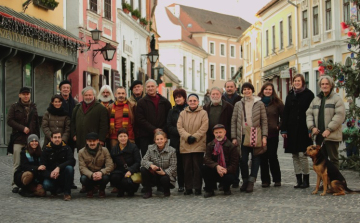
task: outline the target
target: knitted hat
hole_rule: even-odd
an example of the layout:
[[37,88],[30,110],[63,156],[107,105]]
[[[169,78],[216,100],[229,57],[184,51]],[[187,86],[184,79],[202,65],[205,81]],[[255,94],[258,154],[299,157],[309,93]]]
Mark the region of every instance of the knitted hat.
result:
[[187,94],[185,90],[180,88],[178,89],[177,89],[173,91],[173,96],[175,100],[175,97],[179,95],[183,97],[185,100],[187,98]]
[[136,81],[133,81],[130,87],[131,92],[133,88],[134,87],[139,84],[142,85],[144,84],[139,80],[134,80]]
[[65,84],[69,84],[71,87],[71,82],[68,80],[64,80],[62,81],[61,81],[59,85],[59,89],[61,89],[61,86]]
[[94,140],[99,139],[99,137],[97,133],[93,132],[89,133],[86,135],[86,140],[90,140],[90,139]]
[[28,136],[27,141],[28,144],[33,141],[35,140],[35,141],[39,142],[39,139],[37,135],[36,134],[32,134]]
[[242,85],[241,92],[242,94],[244,89],[244,88],[248,88],[252,90],[252,94],[253,93],[255,92],[254,87],[251,83],[247,82],[246,82]]

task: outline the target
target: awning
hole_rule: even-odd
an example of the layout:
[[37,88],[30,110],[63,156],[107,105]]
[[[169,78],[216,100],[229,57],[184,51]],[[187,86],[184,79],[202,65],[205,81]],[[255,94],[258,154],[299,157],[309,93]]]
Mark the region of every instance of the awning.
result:
[[289,63],[287,63],[289,62],[285,63],[281,65],[275,67],[271,69],[264,71],[264,74],[262,78],[264,80],[270,80],[274,78],[276,76],[280,76],[280,72],[283,70],[289,69]]

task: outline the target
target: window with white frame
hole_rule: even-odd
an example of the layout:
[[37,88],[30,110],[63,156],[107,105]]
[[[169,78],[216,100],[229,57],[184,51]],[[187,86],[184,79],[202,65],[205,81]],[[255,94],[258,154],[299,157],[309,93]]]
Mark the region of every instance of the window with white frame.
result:
[[292,15],[288,16],[288,44],[290,47],[293,43],[292,34],[292,16],[290,16]]
[[209,47],[210,49],[209,50],[210,54],[215,55],[215,43],[214,42],[210,42],[210,46]]
[[97,0],[90,0],[90,10],[96,13],[97,13]]
[[302,12],[303,22],[302,21],[303,27],[302,27],[303,29],[303,39],[307,39],[308,37],[308,15],[307,10],[306,10]]
[[249,42],[248,47],[248,58],[250,64],[252,61],[252,55],[251,42]]
[[221,56],[225,56],[225,52],[226,54],[225,49],[225,44],[222,44],[221,42],[220,47],[220,54]]
[[283,21],[280,21],[279,25],[280,37],[280,47],[279,45],[280,50],[284,48],[283,33]]
[[240,57],[242,60],[243,56],[243,48],[241,44],[240,46]]
[[230,47],[230,56],[233,58],[235,58],[235,47],[236,46],[232,45]]
[[183,87],[186,88],[187,86],[187,63],[185,55],[183,58]]
[[318,8],[320,7],[316,6],[314,7],[313,8],[313,34],[314,36],[319,34],[319,19],[318,21],[319,17]]
[[233,77],[235,73],[235,66],[231,66],[230,68],[230,72],[232,78]]
[[326,19],[326,30],[331,30],[332,28],[332,23],[331,8],[331,0],[327,0],[325,1]]
[[266,38],[265,36],[266,40],[264,41],[266,41],[265,45],[266,49],[265,48],[266,52],[266,56],[270,55],[269,54],[269,37],[268,30],[266,30]]
[[192,89],[195,90],[196,90],[195,85],[196,87],[196,81],[195,66],[195,60],[192,60]]
[[276,37],[275,30],[275,26],[272,26],[272,53],[275,53],[276,39],[276,38],[275,35]]
[[214,64],[210,64],[210,79],[215,79],[215,65]]
[[225,80],[226,78],[226,72],[225,74],[226,70],[225,72],[225,66],[223,65],[220,66],[221,70],[220,68],[221,72],[220,80],[221,78],[221,80]]
[[111,0],[105,0],[104,3],[104,17],[109,20],[111,20]]
[[350,20],[350,0],[343,0],[343,18],[344,22],[349,22]]

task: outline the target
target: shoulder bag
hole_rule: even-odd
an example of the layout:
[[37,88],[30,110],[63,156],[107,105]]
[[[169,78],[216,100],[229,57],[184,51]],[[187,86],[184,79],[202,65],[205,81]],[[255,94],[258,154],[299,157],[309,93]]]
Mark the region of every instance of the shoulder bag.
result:
[[[133,183],[137,183],[138,184],[142,183],[141,173],[139,172],[135,172],[137,173],[134,173],[130,176],[132,177],[130,177],[133,182]],[[124,165],[124,167],[127,171],[128,169],[128,167],[126,162],[125,161],[125,160],[122,155],[120,155],[120,159],[121,159]]]
[[243,145],[249,147],[255,148],[256,147],[262,147],[262,138],[261,129],[258,125],[258,127],[250,127],[247,125],[247,121],[244,102],[242,102],[243,104],[243,109],[245,122],[245,126],[246,126],[244,130],[245,134],[244,142]]

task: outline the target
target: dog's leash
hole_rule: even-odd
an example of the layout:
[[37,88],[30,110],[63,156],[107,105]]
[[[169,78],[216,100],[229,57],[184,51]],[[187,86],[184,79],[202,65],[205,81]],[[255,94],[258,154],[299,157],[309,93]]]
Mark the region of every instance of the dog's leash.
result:
[[[317,135],[315,134],[311,134],[311,136],[313,141],[313,145],[317,146],[315,145],[318,145],[316,143],[316,139]],[[325,138],[324,138],[320,146],[320,148],[322,148],[325,142]],[[320,134],[319,132],[318,134]]]

